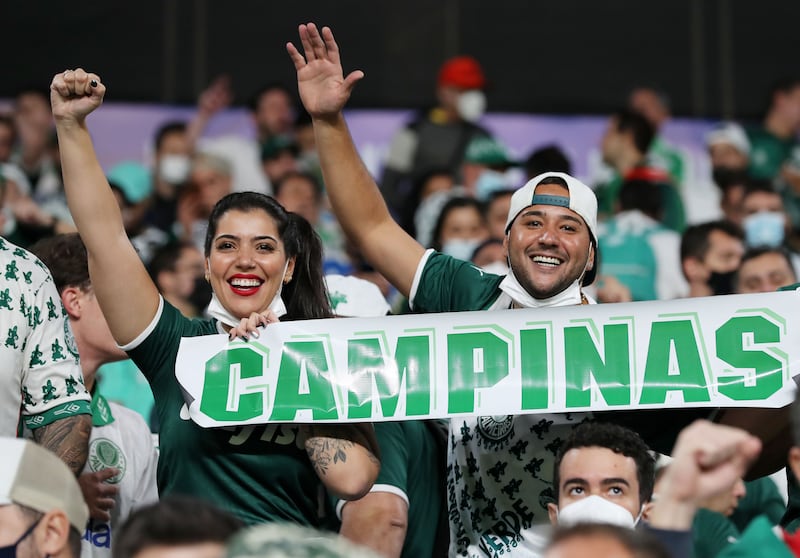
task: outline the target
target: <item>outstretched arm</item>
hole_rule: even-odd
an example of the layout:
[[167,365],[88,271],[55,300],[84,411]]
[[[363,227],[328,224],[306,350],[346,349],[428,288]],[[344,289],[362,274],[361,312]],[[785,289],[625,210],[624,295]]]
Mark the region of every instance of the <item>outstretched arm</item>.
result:
[[97,159],[85,120],[102,102],[106,89],[97,75],[78,70],[69,70],[55,76],[51,84],[51,102],[58,136],[65,191],[69,208],[87,251],[92,285],[112,333],[118,343],[125,344],[136,338],[149,324],[157,311],[159,295],[136,252],[126,236],[119,208]]
[[357,153],[342,113],[343,108],[354,86],[365,75],[360,71],[354,71],[344,78],[338,48],[330,28],[324,27],[320,32],[313,23],[299,26],[299,33],[304,55],[291,43],[287,43],[287,49],[297,71],[299,93],[304,106],[312,118],[323,176],[333,209],[344,231],[363,253],[368,262],[388,279],[399,291],[408,297],[417,267],[424,253],[424,248],[406,233],[392,218],[376,184]]

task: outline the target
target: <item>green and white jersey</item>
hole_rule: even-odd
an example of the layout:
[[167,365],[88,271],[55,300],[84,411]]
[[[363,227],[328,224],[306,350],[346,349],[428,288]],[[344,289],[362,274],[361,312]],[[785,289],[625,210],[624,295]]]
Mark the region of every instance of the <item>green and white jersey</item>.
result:
[[319,524],[317,511],[321,492],[321,484],[307,456],[298,424],[274,424],[205,429],[191,421],[174,370],[181,338],[223,333],[216,320],[188,319],[162,298],[154,320],[134,341],[123,347],[151,384],[160,425],[158,483],[160,495],[181,494],[202,498],[235,515],[248,524],[282,521],[314,526]]
[[89,395],[85,388],[79,362],[77,346],[55,285],[45,265],[28,251],[0,238],[0,272],[3,280],[0,284],[0,362],[4,371],[4,379],[0,388],[0,436],[12,437],[17,435],[21,417],[27,429],[35,429],[66,417],[90,413]]
[[140,507],[158,501],[158,493],[156,485],[156,473],[158,453],[147,425],[138,413],[106,400],[96,388],[92,400],[93,426],[89,442],[89,453],[83,473],[92,473],[111,467],[119,469],[120,473],[106,482],[118,485],[119,491],[115,498],[115,504],[111,512],[111,519],[109,523],[90,518],[84,533],[81,549],[81,558],[110,558],[114,534],[131,512]]
[[[401,558],[429,558],[433,549],[442,509],[443,488],[437,442],[423,421],[377,422],[374,427],[381,454],[381,467],[380,472],[370,492],[392,493],[403,499],[408,506],[408,525]],[[339,500],[337,504],[337,516],[341,519],[342,509],[350,502]]]
[[[453,418],[450,422],[447,471],[447,503],[450,527],[450,556],[481,557],[533,556],[539,554],[546,543],[547,529],[541,529],[541,525],[548,524],[547,504],[554,501],[556,494],[552,484],[554,460],[559,448],[574,427],[591,416],[587,413],[514,415]],[[412,286],[411,303],[414,310],[420,312],[436,312],[508,309],[512,300],[497,287],[504,278],[483,272],[470,264],[430,250],[422,259]]]
[[667,172],[670,176],[674,185],[681,191],[685,183],[686,175],[684,157],[680,150],[668,142],[661,135],[654,137],[647,155],[647,159],[650,164]]

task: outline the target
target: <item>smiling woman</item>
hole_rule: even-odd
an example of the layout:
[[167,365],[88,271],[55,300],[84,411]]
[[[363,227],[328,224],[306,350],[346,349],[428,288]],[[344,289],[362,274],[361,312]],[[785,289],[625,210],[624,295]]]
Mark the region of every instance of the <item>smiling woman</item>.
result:
[[320,480],[332,492],[346,499],[358,498],[369,489],[379,470],[371,426],[333,425],[301,429],[298,425],[271,425],[254,432],[252,426],[235,430],[202,428],[190,421],[174,371],[181,338],[250,330],[279,316],[289,320],[331,317],[331,311],[324,289],[320,241],[306,220],[287,211],[271,197],[251,192],[229,194],[217,203],[211,213],[205,246],[206,274],[214,292],[209,320],[189,320],[161,297],[125,233],[119,209],[97,160],[84,118],[101,104],[106,89],[98,76],[79,69],[56,75],[51,86],[51,99],[61,150],[63,176],[69,207],[88,252],[90,273],[95,293],[115,339],[145,374],[152,386],[161,427],[158,481],[160,494],[180,493],[199,496],[233,513],[248,524],[279,520],[317,526],[317,502]]

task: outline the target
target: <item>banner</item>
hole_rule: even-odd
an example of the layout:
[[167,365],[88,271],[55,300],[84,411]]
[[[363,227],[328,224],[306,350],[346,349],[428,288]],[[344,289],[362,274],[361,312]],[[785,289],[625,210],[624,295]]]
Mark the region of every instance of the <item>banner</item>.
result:
[[793,400],[800,348],[800,297],[795,291],[654,302],[574,306],[561,308],[408,315],[366,319],[350,318],[288,322],[268,326],[256,340],[228,342],[225,334],[184,339],[181,344],[175,372],[185,392],[191,419],[204,427],[280,422],[343,422],[441,418],[463,415],[498,415],[597,410],[685,407],[782,407]]

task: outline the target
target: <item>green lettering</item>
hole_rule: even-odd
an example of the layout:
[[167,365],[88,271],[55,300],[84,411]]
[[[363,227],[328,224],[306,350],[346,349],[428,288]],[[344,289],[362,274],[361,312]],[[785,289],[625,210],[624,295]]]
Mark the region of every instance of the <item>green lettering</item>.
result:
[[393,360],[383,354],[378,338],[360,339],[351,339],[348,343],[348,369],[351,379],[348,401],[348,418],[371,418],[374,385],[377,390],[383,417],[394,416],[398,405],[402,383],[405,379],[406,407],[406,416],[416,416],[429,414],[430,408],[430,341],[428,336],[398,337]]
[[752,333],[754,343],[780,343],[780,327],[762,316],[732,317],[716,331],[716,345],[718,357],[735,368],[754,370],[754,385],[745,385],[745,375],[728,375],[717,378],[720,393],[734,400],[765,400],[783,387],[783,362],[765,352],[757,350],[745,350],[743,346],[743,337],[745,333]]
[[[329,366],[323,343],[319,341],[307,341],[305,342],[288,342],[284,344],[281,359],[272,414],[269,420],[278,421],[294,421],[298,410],[311,409],[314,419],[337,419],[338,415],[332,386],[326,376],[329,372]],[[307,378],[307,385],[302,381]]]
[[206,362],[203,389],[200,405],[200,411],[212,419],[222,421],[241,421],[255,418],[263,413],[263,393],[242,393],[241,380],[263,376],[263,355],[247,347],[238,347],[221,351]]
[[601,357],[593,340],[586,326],[568,327],[564,329],[565,345],[566,407],[587,407],[591,405],[591,377],[594,378],[605,401],[610,406],[630,404],[630,366],[628,324],[612,324],[603,327],[605,361]]
[[548,342],[546,329],[520,330],[521,362],[521,388],[522,394],[521,403],[522,409],[545,409],[548,405],[549,371],[548,366]]
[[[657,322],[652,324],[640,403],[647,404],[661,404],[665,402],[667,391],[682,391],[685,402],[705,402],[710,400],[705,377],[692,322],[688,320]],[[671,349],[673,345],[678,368],[671,370],[670,365]]]
[[491,387],[508,375],[509,359],[508,343],[491,332],[449,334],[447,337],[448,345],[448,371],[449,375],[448,410],[452,413],[474,411],[475,389]]

